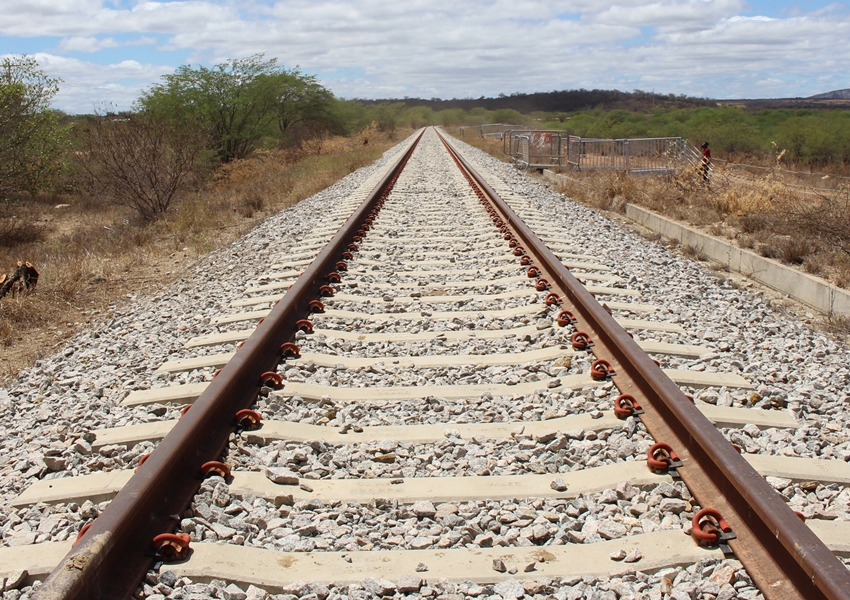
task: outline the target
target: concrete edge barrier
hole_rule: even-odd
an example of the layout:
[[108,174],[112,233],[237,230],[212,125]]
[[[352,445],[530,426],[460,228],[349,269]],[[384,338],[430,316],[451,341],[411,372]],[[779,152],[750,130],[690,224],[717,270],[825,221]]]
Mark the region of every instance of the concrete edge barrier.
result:
[[[798,271],[769,258],[765,258],[753,252],[664,217],[644,208],[631,204],[626,204],[626,215],[629,219],[657,233],[691,247],[713,260],[760,283],[785,294],[829,316],[850,317],[850,293],[814,276]],[[557,174],[545,169],[544,178],[556,181],[562,177]]]

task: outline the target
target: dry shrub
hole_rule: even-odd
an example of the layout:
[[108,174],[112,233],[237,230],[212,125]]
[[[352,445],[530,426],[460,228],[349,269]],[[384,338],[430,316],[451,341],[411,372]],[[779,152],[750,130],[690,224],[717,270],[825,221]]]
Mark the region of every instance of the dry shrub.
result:
[[387,136],[381,132],[377,123],[374,120],[369,126],[362,129],[351,139],[353,145],[358,146],[367,146],[371,141],[375,141],[383,139],[387,139]]
[[259,150],[246,159],[235,160],[222,166],[215,174],[213,187],[203,193],[207,203],[226,207],[231,212],[245,218],[254,218],[262,215],[267,208],[280,206],[285,198],[291,191],[293,184],[291,172],[292,164],[298,161],[299,153],[289,150]]
[[802,264],[802,267],[805,272],[817,276],[826,273],[829,263],[830,265],[829,258],[822,253],[816,253],[805,258]]
[[105,280],[108,276],[101,263],[95,268],[95,263],[101,262],[85,256],[73,256],[63,260],[61,269],[48,268],[46,273],[50,278],[50,283],[45,292],[54,295],[56,300],[73,301],[90,282]]
[[370,125],[362,129],[354,135],[350,137],[328,135],[325,131],[313,138],[306,139],[301,142],[301,151],[303,156],[318,155],[324,155],[350,152],[375,142],[389,139],[388,134],[380,131],[377,123],[373,121]]
[[262,149],[254,152],[247,158],[234,160],[228,163],[223,163],[216,171],[213,178],[213,189],[221,189],[229,186],[252,181],[263,178],[267,178],[272,171],[280,166],[297,160],[293,152],[285,150]]
[[763,178],[751,181],[745,180],[735,180],[713,199],[720,214],[737,216],[770,215],[789,197],[789,189],[787,185],[776,179],[772,174]]
[[792,236],[784,236],[778,247],[780,260],[792,264],[803,264],[805,260],[815,249],[814,245],[808,240],[804,238],[796,238]]
[[850,317],[846,317],[837,315],[833,315],[826,319],[824,324],[827,331],[836,335],[846,338],[850,337]]
[[758,246],[759,252],[762,256],[775,259],[788,264],[803,264],[804,260],[814,251],[814,244],[806,238],[799,238],[788,235],[774,234],[768,234],[767,239]]
[[777,223],[772,214],[758,213],[742,213],[729,220],[734,223],[741,232],[747,234],[756,234],[770,230]]
[[252,218],[256,214],[262,211],[265,206],[265,200],[263,196],[256,191],[252,193],[246,194],[242,204],[239,209],[241,215],[246,218]]
[[626,204],[634,193],[634,185],[630,182],[622,174],[604,171],[595,171],[593,172],[576,172],[564,174],[555,186],[558,191],[577,201],[601,210],[615,210],[623,212]]
[[716,237],[722,237],[726,235],[726,229],[723,223],[712,223],[708,228],[710,234]]
[[778,213],[790,227],[799,235],[822,238],[826,242],[850,257],[850,187],[846,187],[833,193],[814,193],[806,195],[787,195],[776,209]]
[[[40,271],[39,284],[32,293],[13,296],[7,296],[0,300],[0,346],[8,348],[25,339],[33,331],[53,324],[65,328],[73,325],[79,319],[83,306],[92,304],[92,290],[114,279],[116,264],[110,260],[92,255],[60,255],[36,253],[34,258]],[[36,355],[43,351],[37,350]]]
[[87,190],[112,202],[133,209],[141,219],[150,221],[159,218],[166,212],[178,193],[196,182],[196,169],[206,146],[206,136],[202,127],[185,124],[180,128],[150,112],[124,115],[97,115],[80,128],[80,138],[83,150],[74,154],[82,175],[81,180]]
[[156,226],[156,237],[160,239],[183,234],[191,235],[214,228],[221,227],[230,222],[230,214],[222,194],[214,194],[202,195],[198,194],[182,200],[167,220],[164,220]]
[[21,336],[21,330],[37,325],[40,320],[32,309],[39,304],[29,301],[25,296],[6,296],[0,303],[0,347],[10,347],[15,340]]
[[683,255],[693,260],[696,260],[702,262],[708,261],[708,258],[701,249],[687,244],[681,244],[681,251]]
[[0,207],[0,247],[12,248],[19,245],[38,241],[43,239],[45,231],[44,225],[39,220],[38,212],[23,205],[14,206],[4,202]]
[[18,218],[14,216],[5,217],[0,215],[0,246],[10,248],[21,244],[39,240],[43,238],[44,228],[41,224],[32,222],[31,220]]

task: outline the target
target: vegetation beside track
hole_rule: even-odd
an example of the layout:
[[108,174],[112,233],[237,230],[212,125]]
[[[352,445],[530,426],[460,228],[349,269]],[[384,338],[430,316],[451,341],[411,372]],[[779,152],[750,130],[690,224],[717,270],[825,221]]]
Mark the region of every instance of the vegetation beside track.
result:
[[36,360],[60,350],[72,334],[92,321],[107,321],[127,298],[153,293],[175,280],[201,255],[233,241],[268,216],[318,192],[352,172],[375,161],[405,134],[388,135],[371,126],[350,137],[324,137],[295,149],[258,151],[248,158],[227,163],[204,187],[184,194],[174,208],[153,222],[137,221],[131,208],[99,203],[96,198],[46,193],[18,203],[8,203],[0,212],[19,224],[14,242],[0,245],[0,265],[11,266],[19,260],[31,261],[42,272],[37,289],[32,294],[10,295],[0,300],[0,383]]

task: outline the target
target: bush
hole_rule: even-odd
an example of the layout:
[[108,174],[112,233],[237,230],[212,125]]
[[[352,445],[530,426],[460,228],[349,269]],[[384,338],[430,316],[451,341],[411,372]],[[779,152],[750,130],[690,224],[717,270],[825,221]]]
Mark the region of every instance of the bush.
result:
[[798,197],[790,196],[778,207],[778,211],[787,224],[788,228],[796,236],[818,237],[831,246],[850,256],[850,189],[846,188],[832,194],[821,194],[817,193],[806,197]]
[[49,188],[60,168],[63,145],[63,130],[59,122],[59,115],[50,108],[50,102],[57,92],[59,80],[49,78],[41,71],[33,57],[5,57],[0,64],[0,196]]
[[98,116],[90,121],[81,133],[82,151],[76,155],[85,177],[85,184],[89,191],[115,204],[126,206],[136,211],[141,220],[153,220],[168,210],[176,194],[193,180],[206,142],[200,128],[189,125],[178,127],[171,122],[165,122],[150,113]]
[[37,242],[43,237],[44,227],[33,213],[25,207],[20,205],[13,207],[7,203],[0,202],[0,247],[12,248],[25,243]]
[[297,70],[288,70],[277,66],[276,59],[264,60],[264,54],[257,54],[246,58],[227,61],[212,68],[181,66],[172,74],[163,76],[162,81],[143,93],[137,105],[146,112],[158,114],[164,120],[179,124],[188,119],[205,130],[211,147],[223,163],[248,157],[252,151],[259,147],[264,138],[279,135],[281,143],[291,136],[293,128],[300,126],[312,132],[340,128],[333,110],[333,95],[316,81],[315,77],[306,75]]

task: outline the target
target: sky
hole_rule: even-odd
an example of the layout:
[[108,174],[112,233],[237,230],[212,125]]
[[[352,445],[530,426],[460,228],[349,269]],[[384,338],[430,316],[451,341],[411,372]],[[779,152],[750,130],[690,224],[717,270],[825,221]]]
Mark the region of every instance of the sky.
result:
[[25,54],[35,57],[47,74],[63,80],[53,106],[70,113],[90,113],[102,105],[128,109],[140,93],[182,64],[210,66],[257,53],[276,58],[279,65],[312,75],[340,98],[464,98],[585,88],[651,91],[721,99],[741,98],[804,97],[850,86],[850,1],[686,0],[627,0],[604,3],[596,0],[252,0],[0,0],[0,57]]

